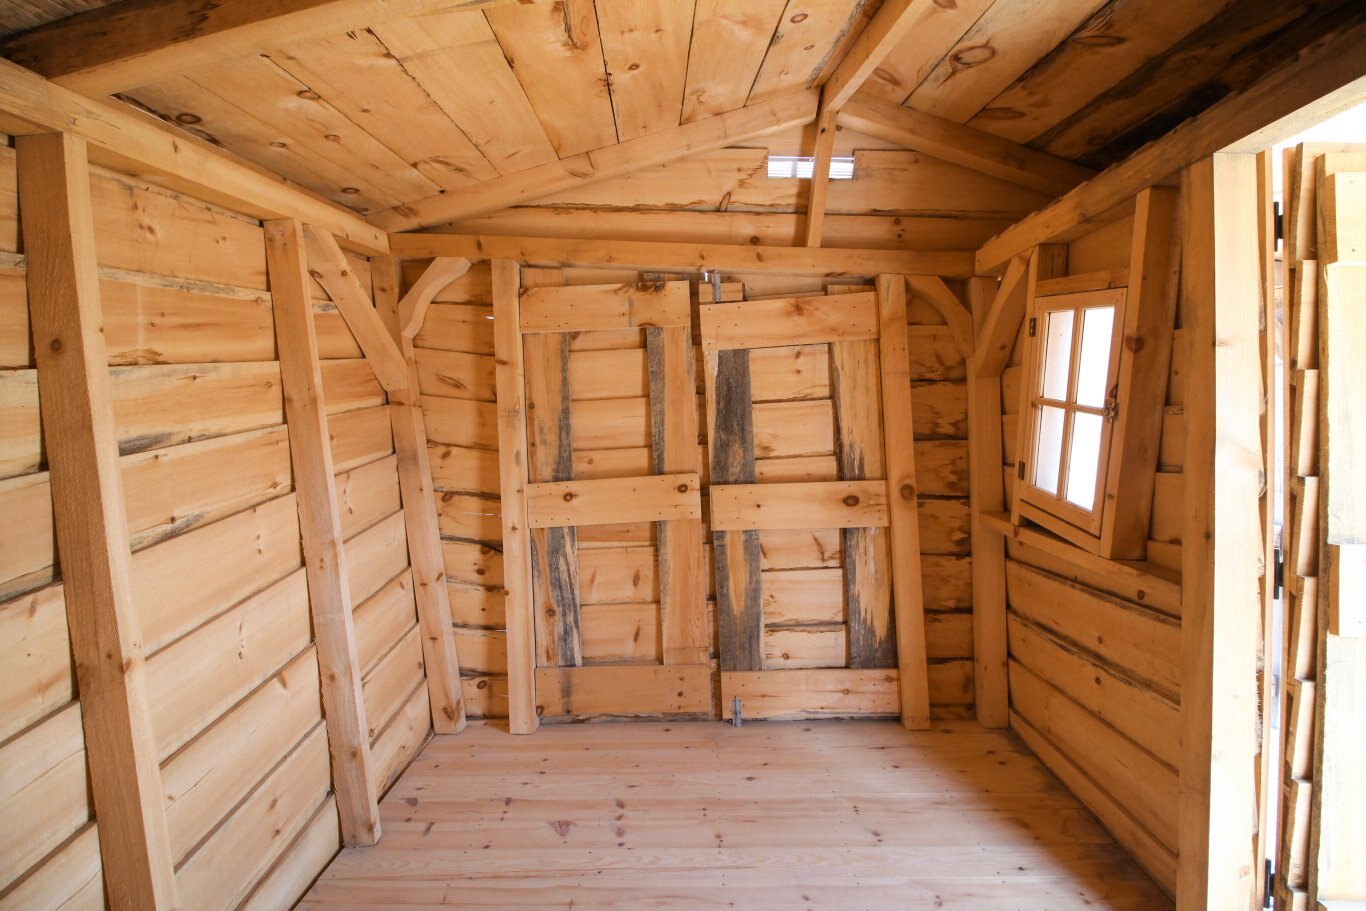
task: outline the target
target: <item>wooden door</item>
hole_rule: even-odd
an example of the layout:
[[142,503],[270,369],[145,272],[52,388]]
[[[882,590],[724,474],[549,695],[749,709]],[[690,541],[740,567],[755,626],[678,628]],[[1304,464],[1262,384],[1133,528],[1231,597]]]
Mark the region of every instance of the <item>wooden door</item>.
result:
[[[899,714],[908,727],[928,725],[928,712],[904,286],[900,276],[879,281],[879,290],[852,289],[854,293],[699,305],[705,366],[710,456],[710,503],[723,717],[731,717],[736,698],[743,718],[779,718]],[[807,454],[834,449],[834,458]]]
[[689,282],[564,286],[553,270],[526,270],[521,291],[519,324],[525,365],[527,518],[531,549],[537,712],[543,717],[713,713],[702,530],[701,476]]

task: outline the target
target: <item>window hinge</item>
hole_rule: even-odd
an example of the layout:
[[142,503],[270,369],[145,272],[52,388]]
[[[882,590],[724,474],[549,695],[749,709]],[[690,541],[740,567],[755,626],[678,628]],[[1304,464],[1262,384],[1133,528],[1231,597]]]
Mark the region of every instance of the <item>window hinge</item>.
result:
[[1025,479],[1026,466],[1024,460],[1019,460],[1017,463],[1017,479],[1021,480]]
[[1274,595],[1277,599],[1283,597],[1284,573],[1285,567],[1283,551],[1279,545],[1275,549],[1274,584]]
[[1105,420],[1113,422],[1117,419],[1119,408],[1117,399],[1111,399],[1107,400],[1103,410],[1103,416]]
[[1272,861],[1269,859],[1264,859],[1265,886],[1263,908],[1271,910],[1274,906],[1274,899],[1276,879],[1272,866]]
[[1037,325],[1037,317],[1031,317],[1029,321],[1028,333],[1031,338],[1036,337]]

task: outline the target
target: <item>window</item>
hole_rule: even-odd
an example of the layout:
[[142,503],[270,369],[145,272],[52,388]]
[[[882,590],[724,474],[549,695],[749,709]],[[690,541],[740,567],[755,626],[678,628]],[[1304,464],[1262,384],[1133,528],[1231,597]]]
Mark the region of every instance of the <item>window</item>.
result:
[[[771,178],[782,178],[811,179],[814,171],[814,157],[783,156],[769,155],[768,160],[767,176]],[[854,157],[832,157],[829,174],[830,179],[853,179]]]
[[1033,352],[1027,414],[1029,443],[1021,468],[1025,484],[1020,498],[1091,534],[1099,534],[1101,523],[1101,490],[1104,485],[1113,426],[1118,407],[1116,381],[1119,358],[1118,332],[1122,326],[1126,288],[1036,297],[1036,308],[1029,324]]

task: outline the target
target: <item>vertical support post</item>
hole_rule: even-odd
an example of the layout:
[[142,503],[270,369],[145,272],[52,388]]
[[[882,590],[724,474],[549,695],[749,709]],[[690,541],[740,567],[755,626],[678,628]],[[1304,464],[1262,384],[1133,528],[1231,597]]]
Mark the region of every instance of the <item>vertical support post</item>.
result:
[[525,402],[525,373],[520,322],[520,267],[512,260],[493,260],[491,264],[495,346],[495,379],[497,403],[505,600],[509,714],[510,732],[520,734],[534,733],[540,723],[536,711],[534,625],[531,589],[531,561],[526,502],[528,453]]
[[1255,160],[1251,155],[1217,154],[1188,168],[1183,180],[1181,299],[1189,351],[1185,406],[1187,435],[1184,461],[1187,502],[1183,533],[1182,642],[1182,722],[1177,903],[1184,911],[1252,908],[1256,875],[1256,763],[1259,537],[1258,504],[1260,486],[1258,284]]
[[[690,326],[649,327],[646,332],[653,470],[656,474],[691,473],[702,474],[698,429],[694,361]],[[661,601],[661,638],[664,664],[707,664],[709,656],[704,554],[701,522],[695,519],[655,523],[659,557],[659,589]]]
[[378,796],[372,768],[343,539],[336,496],[331,454],[301,223],[284,219],[265,222],[266,252],[288,432],[319,669],[333,775],[343,840],[346,845],[371,845],[380,838]]
[[902,275],[881,275],[876,279],[879,311],[879,348],[882,388],[884,439],[892,556],[894,622],[896,627],[902,723],[906,729],[926,729],[930,724],[923,594],[921,583],[921,555],[913,433],[913,408],[911,387],[905,280]]
[[[1003,728],[1009,725],[1007,654],[1007,621],[1005,540],[982,520],[985,514],[1004,512],[1001,369],[992,363],[984,373],[974,357],[967,372],[969,435],[969,487],[971,522],[975,708],[978,722],[985,728]],[[984,321],[998,291],[993,278],[973,278],[967,286],[975,320]],[[1023,293],[1019,284],[998,289],[1002,294]]]
[[805,233],[805,245],[809,247],[820,247],[829,187],[829,173],[837,131],[837,110],[828,109],[823,98],[817,121],[817,133],[812,175],[809,192]]
[[433,727],[436,733],[458,733],[467,725],[453,625],[428,455],[425,423],[420,406],[417,368],[411,339],[402,335],[399,317],[399,266],[393,257],[376,257],[371,260],[373,292],[377,308],[405,363],[407,400],[391,403],[390,414],[404,515]]
[[28,296],[59,553],[72,650],[76,668],[94,810],[99,822],[102,863],[109,906],[115,909],[171,909],[178,901],[159,770],[146,691],[146,674],[140,623],[130,584],[131,556],[108,373],[85,142],[65,134],[40,134],[17,138],[18,180],[28,272]]

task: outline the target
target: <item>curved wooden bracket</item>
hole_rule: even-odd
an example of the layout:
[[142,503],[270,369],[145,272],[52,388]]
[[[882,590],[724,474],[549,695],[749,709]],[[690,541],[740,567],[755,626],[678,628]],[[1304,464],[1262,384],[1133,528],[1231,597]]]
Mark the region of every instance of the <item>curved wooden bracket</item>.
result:
[[975,348],[972,316],[940,277],[929,275],[907,275],[906,279],[912,293],[932,306],[944,317],[955,345],[965,361],[971,362]]
[[466,258],[436,257],[399,302],[399,322],[402,336],[407,339],[415,338],[424,322],[427,310],[436,295],[447,286],[467,273],[472,263]]

